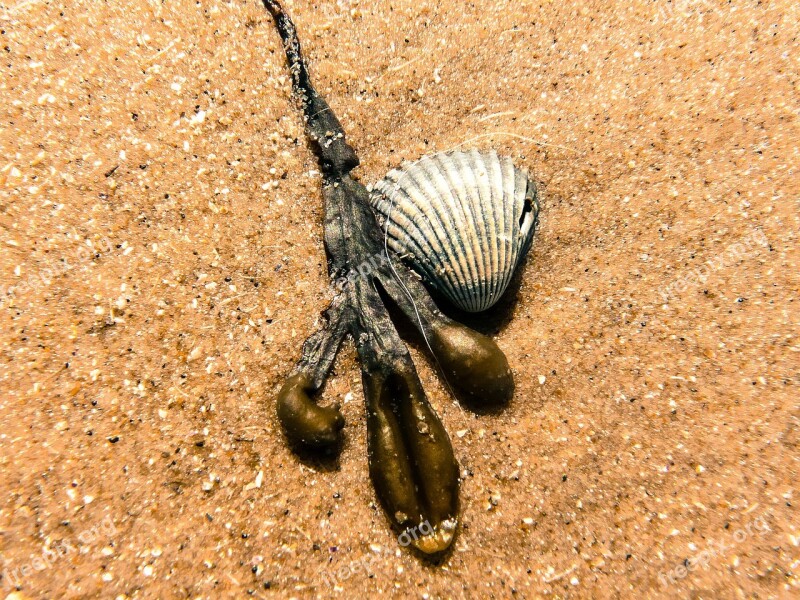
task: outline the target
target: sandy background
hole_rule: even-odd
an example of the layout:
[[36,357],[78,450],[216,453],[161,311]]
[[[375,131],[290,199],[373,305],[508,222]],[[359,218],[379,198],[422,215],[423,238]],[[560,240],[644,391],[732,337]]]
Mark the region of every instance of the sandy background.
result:
[[800,357],[800,257],[796,246],[800,213],[798,7],[793,2],[642,2],[609,8],[605,2],[289,2],[318,87],[337,111],[363,161],[357,176],[373,182],[402,160],[457,146],[497,148],[531,170],[543,187],[542,224],[509,319],[491,331],[515,371],[518,389],[511,405],[499,415],[475,415],[453,402],[422,352],[412,350],[428,394],[450,433],[464,477],[461,492],[463,525],[452,555],[440,566],[427,565],[397,544],[368,481],[362,396],[352,345],[345,348],[324,397],[343,402],[347,439],[339,460],[326,466],[300,460],[286,448],[274,415],[274,396],[330,298],[322,244],[320,182],[289,87],[282,49],[270,18],[257,1],[5,1],[0,8],[0,322],[0,551],[7,598],[417,597],[422,598],[597,597],[788,598],[800,589],[800,523],[797,512]]

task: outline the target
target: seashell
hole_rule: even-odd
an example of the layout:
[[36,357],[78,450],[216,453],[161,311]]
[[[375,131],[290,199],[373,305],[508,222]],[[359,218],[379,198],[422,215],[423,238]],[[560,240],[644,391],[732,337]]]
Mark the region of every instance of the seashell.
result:
[[426,156],[391,171],[371,189],[370,202],[378,214],[389,248],[406,259],[419,275],[454,304],[467,312],[483,311],[495,304],[504,293],[531,244],[538,221],[539,203],[536,185],[526,172],[514,166],[510,159],[498,156],[495,151],[446,151]]

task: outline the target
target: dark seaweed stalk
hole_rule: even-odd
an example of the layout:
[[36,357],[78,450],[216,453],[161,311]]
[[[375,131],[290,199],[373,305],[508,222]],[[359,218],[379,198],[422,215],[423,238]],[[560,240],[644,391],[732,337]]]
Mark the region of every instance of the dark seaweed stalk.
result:
[[465,398],[479,404],[502,404],[513,395],[513,379],[505,357],[493,341],[443,316],[418,280],[398,261],[390,268],[386,261],[364,276],[344,280],[345,275],[384,251],[383,233],[369,204],[367,189],[349,176],[359,162],[331,108],[312,86],[294,25],[276,0],[261,0],[273,16],[283,43],[292,77],[293,90],[305,115],[305,128],[321,166],[325,212],[324,235],[331,280],[347,281],[326,311],[327,325],[306,340],[297,366],[278,394],[277,413],[288,439],[295,445],[323,449],[337,446],[344,423],[337,406],[320,407],[311,399],[325,382],[344,336],[351,333],[358,351],[367,408],[368,445],[370,472],[378,497],[394,526],[401,531],[415,530],[412,543],[425,554],[437,554],[450,547],[458,522],[459,471],[447,433],[427,400],[405,344],[401,340],[389,316],[381,291],[401,309],[427,340],[443,372]]

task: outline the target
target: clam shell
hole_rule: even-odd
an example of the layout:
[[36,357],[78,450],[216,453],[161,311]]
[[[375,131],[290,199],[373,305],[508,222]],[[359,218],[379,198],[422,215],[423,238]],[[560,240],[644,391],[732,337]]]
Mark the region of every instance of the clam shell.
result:
[[538,220],[539,204],[536,185],[525,171],[514,166],[510,159],[498,156],[495,151],[446,151],[426,156],[391,171],[371,189],[370,201],[379,216],[389,248],[405,258],[426,281],[458,307],[469,312],[483,311],[495,304],[504,293],[531,244]]

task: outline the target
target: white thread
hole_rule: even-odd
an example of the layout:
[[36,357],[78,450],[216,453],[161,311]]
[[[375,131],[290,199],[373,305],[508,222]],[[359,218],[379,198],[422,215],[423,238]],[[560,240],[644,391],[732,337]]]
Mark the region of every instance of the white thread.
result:
[[581,154],[581,152],[572,148],[556,144],[539,141],[522,135],[504,131],[498,131],[482,134],[471,138],[452,147],[449,151],[453,150],[471,142],[487,137],[491,137],[497,135],[503,135],[523,140],[541,146],[552,147],[573,152],[577,154]]
[[386,226],[384,232],[384,250],[386,254],[388,263],[393,275],[403,290],[413,307],[419,324],[420,329],[427,346],[434,358],[438,361],[425,332],[425,328],[416,304],[411,294],[399,276],[392,262],[388,247],[388,230],[392,211],[394,207],[394,200],[389,198],[390,204],[386,219]]
[[[443,376],[443,379],[452,397],[457,398],[455,391],[448,381],[447,374],[445,370],[441,364],[432,347],[425,332],[425,328],[416,304],[410,292],[395,269],[391,259],[388,247],[388,232],[391,215],[394,205],[394,199],[387,198],[390,202],[386,217],[386,222],[384,232],[384,248],[389,266],[394,277],[413,306],[419,325],[420,331],[431,354],[439,367],[439,369]],[[460,403],[455,403],[463,414],[464,410]],[[402,177],[395,183],[396,188],[402,179]],[[408,174],[404,172],[403,176]]]

